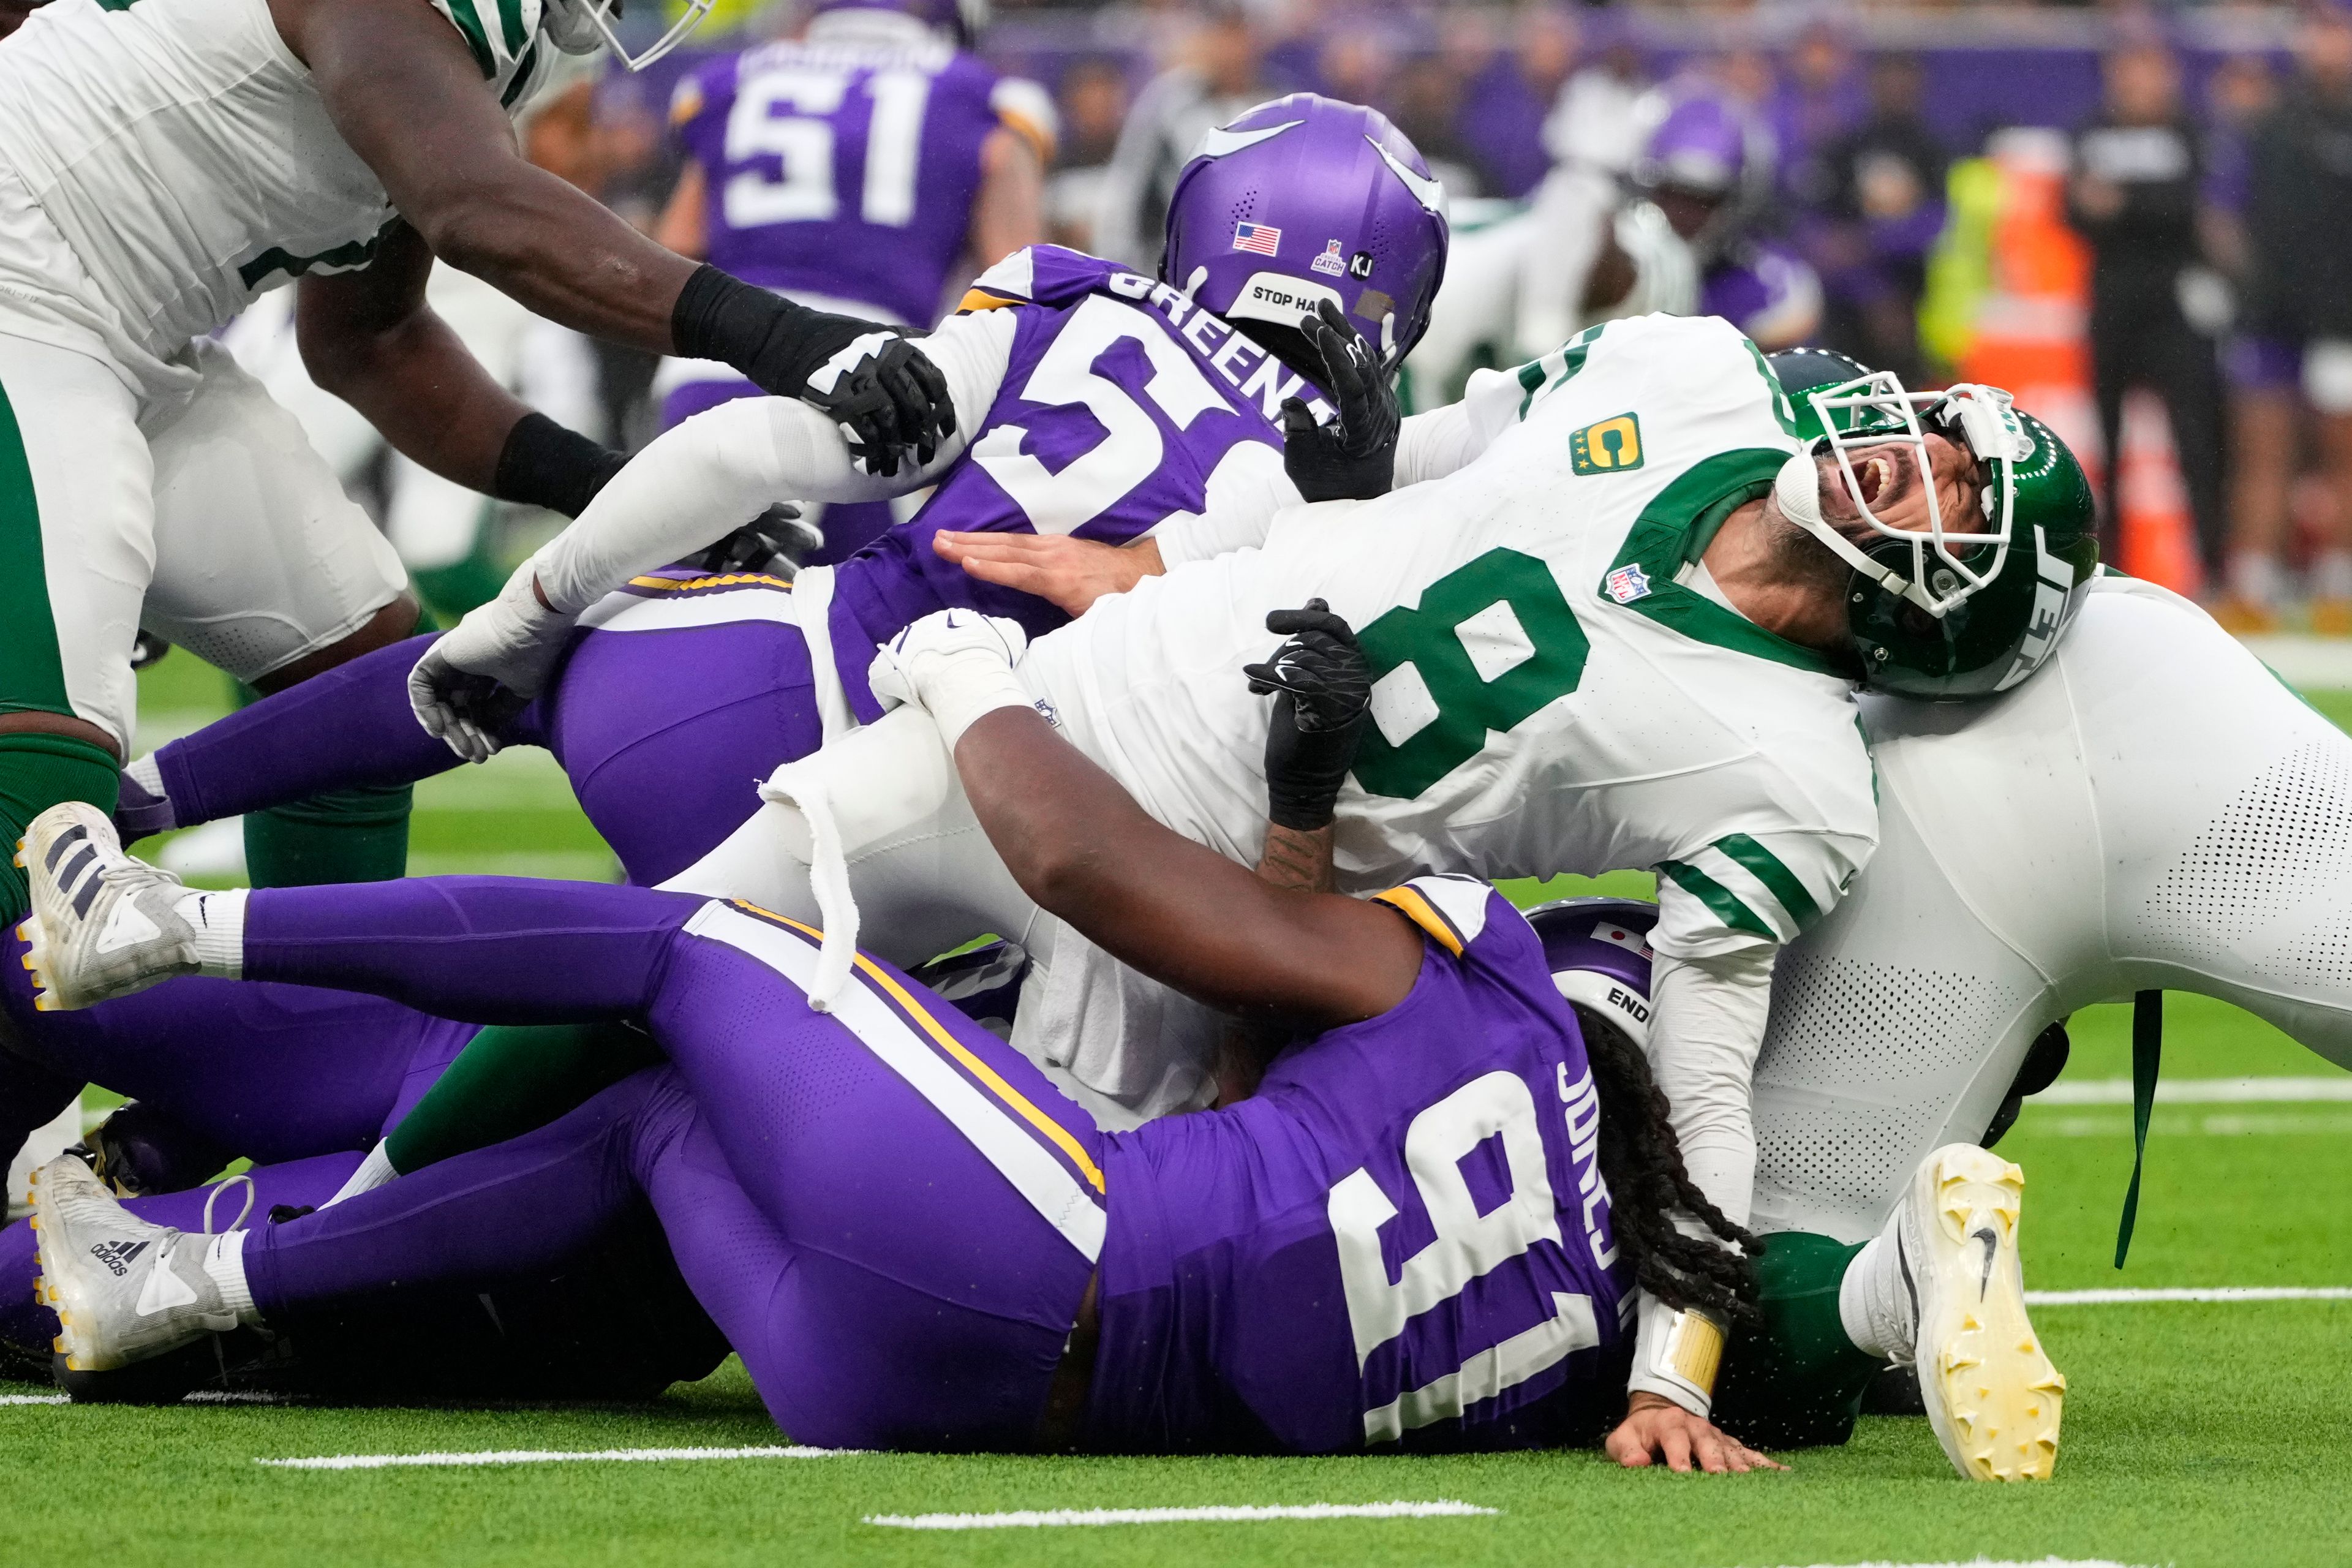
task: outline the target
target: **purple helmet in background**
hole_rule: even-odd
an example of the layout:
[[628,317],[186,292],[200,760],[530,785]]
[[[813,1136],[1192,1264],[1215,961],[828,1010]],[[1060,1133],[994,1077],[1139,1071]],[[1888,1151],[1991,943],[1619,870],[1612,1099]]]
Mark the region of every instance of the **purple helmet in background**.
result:
[[1656,904],[1633,900],[1590,897],[1554,901],[1528,911],[1527,917],[1541,941],[1555,984],[1563,997],[1622,1031],[1637,1048],[1646,1049],[1650,1020],[1653,953],[1646,940],[1659,915]]
[[1180,176],[1169,209],[1160,277],[1221,317],[1292,329],[1324,299],[1337,304],[1393,368],[1423,334],[1444,268],[1449,236],[1444,191],[1412,142],[1377,110],[1301,92],[1262,104],[1209,134]]
[[1685,240],[1704,261],[1743,228],[1770,199],[1778,155],[1771,133],[1756,118],[1712,84],[1685,82],[1656,89],[1636,111],[1654,123],[1633,168],[1633,183],[1662,208]]
[[815,0],[810,14],[860,9],[891,11],[907,15],[952,37],[959,46],[967,48],[972,47],[991,21],[991,0]]

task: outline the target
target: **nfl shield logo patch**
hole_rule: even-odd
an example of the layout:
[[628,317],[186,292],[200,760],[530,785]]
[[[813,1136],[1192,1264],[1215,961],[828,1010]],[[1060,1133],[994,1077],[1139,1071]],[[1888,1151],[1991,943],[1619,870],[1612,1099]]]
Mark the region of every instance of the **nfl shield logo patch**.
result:
[[1611,598],[1621,605],[1629,604],[1650,595],[1652,588],[1646,574],[1638,564],[1629,564],[1615,569],[1609,573],[1605,581],[1605,591]]
[[1328,241],[1326,251],[1310,261],[1310,269],[1333,277],[1343,276],[1346,265],[1341,255],[1341,242],[1335,238]]

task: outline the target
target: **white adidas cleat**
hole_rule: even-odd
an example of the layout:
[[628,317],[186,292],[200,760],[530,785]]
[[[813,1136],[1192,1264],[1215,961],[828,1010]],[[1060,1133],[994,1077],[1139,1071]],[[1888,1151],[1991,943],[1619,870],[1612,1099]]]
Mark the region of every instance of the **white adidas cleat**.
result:
[[34,1194],[40,1275],[36,1295],[57,1310],[62,1331],[55,1344],[73,1372],[106,1372],[160,1355],[214,1333],[233,1331],[240,1321],[203,1265],[211,1239],[144,1222],[122,1209],[85,1164],[71,1156],[62,1156],[36,1173]]
[[1966,1479],[2011,1481],[2051,1479],[2057,1455],[2065,1380],[2043,1352],[2028,1318],[2017,1246],[2023,1174],[2017,1165],[1974,1145],[1950,1144],[1924,1160],[1890,1226],[1916,1318],[1913,1359],[1927,1415],[1948,1457]]
[[22,929],[29,946],[23,962],[33,972],[37,1008],[72,1011],[147,988],[173,976],[198,973],[195,930],[176,908],[189,894],[178,879],[124,853],[109,816],[86,803],[68,802],[41,812],[28,827],[17,856],[29,879],[33,913]]

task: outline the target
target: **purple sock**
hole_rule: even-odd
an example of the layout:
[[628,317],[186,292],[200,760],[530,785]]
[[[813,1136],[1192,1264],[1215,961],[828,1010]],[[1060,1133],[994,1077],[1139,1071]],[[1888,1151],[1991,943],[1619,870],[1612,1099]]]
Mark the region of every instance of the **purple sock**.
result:
[[191,826],[299,801],[323,791],[409,784],[458,766],[457,756],[415,721],[407,693],[407,675],[435,637],[428,634],[374,651],[278,692],[159,750],[155,759],[178,826]]
[[572,1257],[598,1237],[638,1195],[631,1158],[635,1142],[648,1130],[692,1117],[692,1106],[671,1071],[656,1068],[612,1087],[561,1120],[522,1137],[449,1159],[310,1216],[260,1228],[244,1253],[249,1288],[263,1315],[362,1296],[390,1285],[465,1285],[506,1278]]
[[571,1023],[640,1016],[651,1006],[667,963],[672,939],[706,900],[636,888],[524,879],[449,877],[338,886],[256,890],[246,908],[245,978],[368,992],[439,1016],[483,1024]]

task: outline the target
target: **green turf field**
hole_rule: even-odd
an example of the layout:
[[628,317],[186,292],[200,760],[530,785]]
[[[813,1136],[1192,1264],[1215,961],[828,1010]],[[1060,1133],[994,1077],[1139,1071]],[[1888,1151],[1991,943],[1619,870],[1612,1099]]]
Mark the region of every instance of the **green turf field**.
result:
[[[2035,1489],[1972,1488],[1954,1479],[1924,1422],[1868,1418],[1849,1448],[1790,1455],[1790,1474],[1717,1479],[1616,1472],[1593,1456],[1253,1461],[785,1457],[323,1469],[265,1466],[263,1459],[765,1447],[782,1445],[737,1366],[646,1406],[468,1411],[211,1407],[120,1412],[20,1404],[47,1391],[0,1383],[0,1450],[8,1542],[0,1564],[168,1563],[179,1568],[340,1563],[1176,1562],[1731,1565],[2070,1561],[2194,1564],[2352,1563],[2352,1300],[2041,1305],[2036,1322],[2072,1384],[2058,1479]],[[2133,1260],[2119,1276],[2109,1261],[2130,1156],[2127,1011],[2109,1006],[2077,1016],[2074,1060],[2053,1101],[2032,1107],[2000,1149],[2030,1173],[2024,1241],[2029,1283],[2039,1290],[2352,1287],[2337,1195],[2352,1191],[2352,1079],[2228,1007],[2180,996],[2170,1002],[2166,1079],[2179,1098],[2158,1107]],[[523,755],[452,775],[421,792],[413,870],[470,868],[578,877],[602,874],[610,862],[541,759]],[[1487,1511],[1413,1518],[1134,1523],[932,1532],[869,1522],[876,1518],[1046,1510],[1288,1507],[1445,1501]],[[215,679],[179,655],[146,678],[150,726],[183,722],[221,704]],[[2273,1099],[2216,1100],[2197,1080],[2280,1078]],[[2352,695],[2320,705],[2352,721]]]

